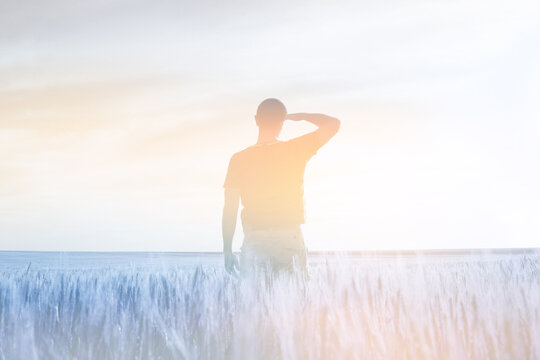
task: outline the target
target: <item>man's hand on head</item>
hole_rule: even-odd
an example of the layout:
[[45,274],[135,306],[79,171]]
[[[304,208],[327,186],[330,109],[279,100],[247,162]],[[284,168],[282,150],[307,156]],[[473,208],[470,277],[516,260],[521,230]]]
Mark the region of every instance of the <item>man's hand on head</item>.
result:
[[285,118],[286,120],[299,121],[303,120],[305,117],[305,113],[293,113],[291,114],[287,114]]

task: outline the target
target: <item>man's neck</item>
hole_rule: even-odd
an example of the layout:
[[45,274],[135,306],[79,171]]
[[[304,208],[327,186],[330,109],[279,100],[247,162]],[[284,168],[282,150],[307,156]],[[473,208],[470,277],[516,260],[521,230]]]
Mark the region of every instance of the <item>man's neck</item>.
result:
[[268,135],[264,133],[259,133],[257,144],[262,145],[260,144],[265,144],[274,143],[278,141],[276,137],[274,136]]

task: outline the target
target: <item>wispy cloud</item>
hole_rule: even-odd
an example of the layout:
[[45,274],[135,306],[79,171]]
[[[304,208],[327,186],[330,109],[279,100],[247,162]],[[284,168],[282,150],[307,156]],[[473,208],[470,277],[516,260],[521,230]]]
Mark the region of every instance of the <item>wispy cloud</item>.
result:
[[[6,247],[15,247],[22,238],[29,249],[42,231],[49,231],[49,242],[41,248],[59,249],[68,243],[67,236],[101,236],[105,230],[96,231],[106,212],[119,220],[107,220],[119,238],[158,231],[163,249],[182,233],[201,233],[204,249],[220,248],[211,238],[219,236],[218,226],[208,226],[209,220],[218,222],[220,189],[229,154],[254,141],[257,133],[252,116],[259,101],[269,96],[282,98],[291,111],[327,112],[342,118],[343,128],[337,139],[310,165],[309,182],[322,191],[312,192],[313,202],[343,212],[342,217],[355,216],[371,230],[352,232],[350,236],[373,236],[388,247],[396,246],[396,239],[379,228],[392,222],[412,236],[428,238],[429,232],[416,233],[405,225],[429,213],[432,220],[447,216],[462,220],[463,227],[439,243],[470,230],[478,231],[495,217],[513,219],[499,225],[500,235],[522,224],[526,214],[538,214],[533,205],[540,195],[533,185],[540,175],[527,164],[540,153],[537,144],[540,49],[535,45],[540,31],[540,2],[520,0],[509,5],[501,1],[421,1],[403,2],[311,1],[290,2],[236,1],[115,1],[79,2],[55,0],[51,2],[7,0],[0,5],[0,210],[4,215],[0,237],[13,239]],[[483,181],[500,190],[502,204],[497,213],[486,215],[489,192],[480,186]],[[417,179],[427,179],[448,189],[445,210],[425,210],[438,205],[428,182]],[[468,198],[478,212],[460,216],[458,199]],[[77,225],[64,234],[54,229],[69,215]],[[407,211],[408,202],[417,197],[425,205],[413,207],[410,217],[400,217],[398,210]],[[406,179],[405,184],[389,192],[383,179]],[[322,225],[329,233],[339,226],[336,218]],[[532,239],[540,230],[529,227],[523,238]],[[384,208],[396,201],[396,210],[389,215]],[[171,212],[164,224],[157,214]],[[344,155],[357,161],[334,161]],[[179,242],[176,251],[193,245]],[[94,245],[107,249],[107,239]],[[517,185],[522,193],[519,202],[514,189]],[[295,133],[295,129],[286,129],[285,137]],[[332,163],[332,175],[324,163]],[[175,223],[174,213],[184,217]]]

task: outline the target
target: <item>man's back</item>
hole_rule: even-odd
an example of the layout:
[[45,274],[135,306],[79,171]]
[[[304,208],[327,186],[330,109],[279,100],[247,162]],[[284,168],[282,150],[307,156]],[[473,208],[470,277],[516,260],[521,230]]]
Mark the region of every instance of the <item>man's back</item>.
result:
[[[244,241],[241,248],[242,268],[246,270],[262,264],[269,264],[275,269],[290,268],[296,263],[303,269],[307,269],[307,251],[300,225],[304,223],[303,178],[306,163],[339,129],[340,121],[336,118],[322,114],[299,113],[289,114],[281,101],[269,97],[258,106],[255,118],[259,131],[257,143],[233,155],[230,161],[224,185],[225,200],[223,209],[222,226],[225,266],[228,272],[234,273],[240,266],[236,257],[232,251],[232,242],[235,230],[240,199],[244,207],[242,211],[242,222],[244,230]],[[298,121],[307,121],[318,127],[316,131],[285,142],[276,141],[285,120]]]
[[241,215],[243,227],[253,229],[286,227],[304,223],[303,180],[304,172],[307,161],[315,154],[321,145],[317,134],[315,132],[287,141],[279,141],[274,143],[251,146],[233,155],[230,161],[224,187],[239,189],[244,208]]

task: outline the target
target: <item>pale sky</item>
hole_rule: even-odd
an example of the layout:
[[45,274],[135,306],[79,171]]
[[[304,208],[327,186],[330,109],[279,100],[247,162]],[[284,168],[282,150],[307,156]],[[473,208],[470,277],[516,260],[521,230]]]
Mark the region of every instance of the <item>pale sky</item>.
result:
[[[146,1],[1,1],[0,9],[0,250],[185,251],[218,251],[222,249],[221,234],[222,187],[229,156],[256,141],[257,130],[253,118],[258,103],[268,97],[279,97],[291,112],[322,112],[342,119],[340,132],[308,164],[305,180],[306,215],[305,236],[309,250],[540,247],[540,21],[540,2],[535,0],[499,1],[306,1]],[[285,124],[283,140],[314,129],[311,124]],[[243,235],[239,227],[233,247],[239,249]]]

